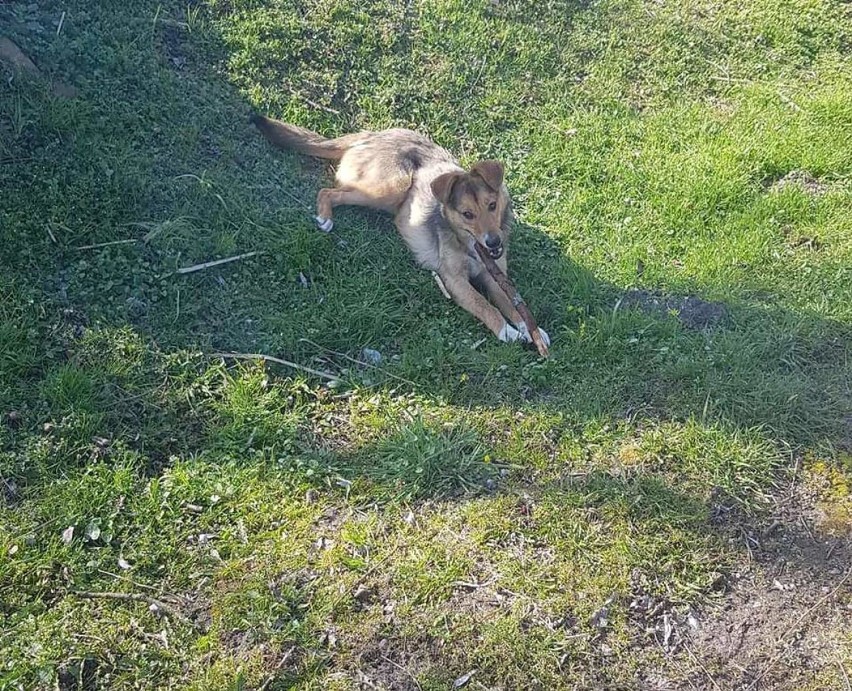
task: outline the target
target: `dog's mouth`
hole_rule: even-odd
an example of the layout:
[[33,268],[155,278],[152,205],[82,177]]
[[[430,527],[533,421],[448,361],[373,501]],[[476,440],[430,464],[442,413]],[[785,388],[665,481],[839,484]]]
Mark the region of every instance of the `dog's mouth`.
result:
[[504,247],[501,245],[495,248],[487,248],[488,253],[492,259],[496,260],[500,259],[503,255],[504,251]]

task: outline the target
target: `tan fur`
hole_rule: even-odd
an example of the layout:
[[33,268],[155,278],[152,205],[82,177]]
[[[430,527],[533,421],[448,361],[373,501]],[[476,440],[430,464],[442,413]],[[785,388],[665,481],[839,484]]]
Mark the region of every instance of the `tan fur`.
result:
[[339,160],[336,172],[336,188],[320,189],[317,199],[317,221],[330,227],[334,207],[341,205],[360,205],[392,213],[397,228],[419,265],[437,273],[454,301],[482,322],[497,336],[505,332],[506,320],[515,325],[522,323],[520,315],[484,267],[474,248],[474,241],[488,247],[485,236],[502,251],[496,263],[506,272],[506,251],[512,219],[511,199],[503,179],[503,167],[498,161],[481,161],[466,172],[448,152],[413,130],[398,129],[345,135],[335,139],[328,139],[308,130],[260,116],[253,116],[252,120],[266,137],[278,146],[321,158]]

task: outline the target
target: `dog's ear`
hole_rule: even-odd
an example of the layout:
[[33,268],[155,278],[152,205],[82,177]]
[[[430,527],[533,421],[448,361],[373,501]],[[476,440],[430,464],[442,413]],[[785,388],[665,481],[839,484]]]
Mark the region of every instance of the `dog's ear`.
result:
[[499,192],[502,186],[504,175],[503,165],[499,161],[491,160],[486,160],[480,162],[473,166],[471,172],[480,176],[493,191]]
[[441,175],[434,179],[431,183],[431,190],[435,197],[443,204],[448,204],[452,194],[455,185],[461,176],[458,172],[449,172]]

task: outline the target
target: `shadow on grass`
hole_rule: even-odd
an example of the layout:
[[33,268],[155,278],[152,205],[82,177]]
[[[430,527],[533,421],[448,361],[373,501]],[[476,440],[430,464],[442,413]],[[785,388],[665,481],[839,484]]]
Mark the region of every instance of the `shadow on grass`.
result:
[[[46,326],[34,317],[33,333],[51,344],[23,369],[8,368],[15,381],[4,391],[22,420],[0,431],[3,447],[27,463],[3,463],[4,496],[12,481],[36,494],[40,483],[106,457],[113,442],[129,446],[147,459],[147,472],[158,475],[174,455],[203,454],[211,440],[234,456],[249,449],[275,450],[275,455],[303,455],[335,438],[331,423],[314,439],[299,438],[314,420],[299,407],[308,402],[330,407],[344,395],[305,383],[280,388],[260,374],[222,405],[223,365],[180,350],[261,351],[334,370],[360,388],[413,395],[454,410],[451,419],[425,423],[400,416],[370,443],[341,442],[317,455],[314,470],[330,478],[340,474],[366,501],[454,501],[478,494],[518,497],[518,524],[534,536],[539,505],[583,507],[591,513],[623,515],[637,532],[652,534],[676,528],[684,539],[707,540],[720,549],[732,539],[741,551],[754,550],[763,537],[760,519],[742,510],[749,497],[773,492],[774,466],[742,454],[739,471],[724,460],[738,450],[723,447],[715,462],[721,470],[691,485],[680,456],[689,445],[651,449],[658,466],[620,464],[607,473],[570,451],[570,441],[586,433],[587,426],[691,424],[726,436],[746,435],[769,445],[779,461],[787,450],[821,446],[850,447],[849,355],[852,332],[849,326],[808,315],[740,303],[716,304],[701,301],[700,288],[679,295],[650,295],[602,281],[568,255],[548,233],[520,222],[511,247],[510,275],[554,339],[553,358],[545,363],[516,346],[502,346],[455,306],[445,305],[428,275],[415,270],[386,219],[366,211],[343,211],[336,238],[312,231],[309,212],[294,199],[311,199],[314,185],[305,182],[301,162],[289,155],[271,151],[245,123],[249,108],[207,66],[194,63],[183,35],[169,24],[159,36],[164,59],[179,73],[187,64],[214,85],[212,94],[223,110],[212,121],[220,125],[214,142],[204,130],[205,122],[188,124],[153,162],[168,163],[168,174],[224,163],[240,170],[246,188],[219,192],[200,175],[197,193],[188,193],[179,205],[186,217],[145,229],[158,232],[160,243],[105,247],[82,259],[71,243],[56,248],[36,224],[3,246],[24,290],[13,295],[37,295],[40,308],[51,314]],[[86,199],[104,226],[135,222],[150,208],[174,208],[175,189],[141,187],[158,195],[149,208],[130,177],[105,183],[98,173]],[[195,281],[162,281],[189,246],[199,253],[234,254],[233,239],[251,237],[252,248],[269,254],[230,269],[198,276]],[[211,93],[175,87],[161,93],[153,78],[136,74],[170,113],[145,112],[146,128],[168,130],[177,113],[206,113]],[[51,161],[52,131],[78,128],[86,113],[54,103],[46,121],[38,120],[38,96],[23,104],[38,146]],[[304,328],[317,328],[311,339],[322,347],[357,358],[363,345],[378,346],[386,358],[379,370],[353,367],[351,361],[298,340]],[[806,549],[791,557],[792,568],[819,580],[847,554],[842,546],[821,563]],[[250,195],[257,208],[243,219],[228,215],[228,201]],[[0,324],[8,350],[28,349],[33,339]],[[117,210],[96,185],[107,184],[106,195],[125,196],[135,201]],[[271,207],[281,210],[268,229],[256,231],[257,222]],[[643,565],[653,572],[665,556],[650,550]],[[783,528],[798,535],[794,516],[782,516]],[[501,465],[505,450],[514,444],[513,467]],[[346,227],[380,227],[386,232],[371,235]],[[528,430],[517,416],[542,420]],[[528,466],[516,460],[528,452],[536,457]],[[112,235],[75,241],[114,241]],[[39,266],[36,287],[27,272]],[[229,118],[226,138],[218,118]],[[82,139],[98,137],[83,127]]]
[[[40,383],[47,405],[31,412],[42,422],[70,410],[68,450],[55,458],[89,458],[83,450],[91,439],[117,429],[138,431],[131,442],[150,458],[153,472],[168,464],[170,456],[204,448],[203,420],[215,419],[216,409],[194,409],[195,383],[183,382],[178,396],[164,396],[156,377],[168,377],[169,365],[152,365],[140,381],[123,380],[121,355],[104,364],[90,358],[91,378],[77,376],[74,349],[83,328],[110,329],[126,327],[170,348],[262,351],[300,361],[320,356],[324,367],[349,370],[352,382],[413,393],[486,415],[489,408],[570,420],[569,427],[596,421],[693,421],[737,433],[757,430],[778,452],[822,445],[850,448],[849,381],[851,327],[817,317],[749,305],[704,303],[698,289],[677,296],[634,291],[599,280],[542,230],[519,222],[511,247],[510,274],[554,340],[552,360],[544,362],[515,346],[498,346],[482,327],[453,305],[445,306],[427,274],[416,271],[385,217],[363,210],[343,211],[334,239],[312,231],[308,209],[293,200],[312,199],[314,184],[305,183],[300,158],[271,150],[246,123],[249,107],[203,62],[210,53],[225,55],[221,37],[205,32],[203,52],[177,23],[155,25],[157,57],[169,70],[168,88],[140,73],[151,102],[169,101],[162,125],[178,111],[201,118],[181,134],[190,143],[169,160],[169,171],[201,165],[221,158],[223,147],[230,146],[225,162],[240,170],[245,190],[230,190],[237,197],[248,195],[261,211],[275,205],[289,223],[282,241],[274,231],[254,236],[254,248],[272,255],[234,268],[225,280],[222,273],[201,274],[195,282],[162,281],[188,242],[221,254],[238,232],[225,199],[201,177],[200,192],[186,195],[187,216],[144,228],[164,241],[103,248],[83,258],[65,243],[49,252],[46,302],[57,316],[69,363],[42,373],[36,364],[26,371]],[[357,358],[365,337],[389,356],[378,370],[359,371],[351,362],[300,341],[302,325],[316,326],[315,344]],[[52,102],[47,127],[79,126],[81,115],[72,105]],[[217,209],[202,220],[226,229],[213,237],[202,236],[190,218],[195,206],[212,203]],[[38,122],[39,94],[26,94],[20,104],[22,122]],[[6,247],[21,266],[34,261],[33,250],[19,238]],[[404,428],[373,451],[382,459],[415,432]],[[212,141],[204,126],[230,120],[231,142]],[[98,199],[93,212],[126,222],[139,209],[106,210]],[[314,265],[308,294],[293,276],[302,277],[299,262]],[[282,191],[274,183],[257,195],[271,171],[284,169]],[[280,434],[253,423],[253,436],[274,443]],[[208,123],[203,117],[211,93],[223,107]],[[468,348],[458,334],[487,339],[478,351]],[[179,89],[184,71],[189,69],[202,85]],[[415,463],[395,469],[401,478],[429,467]],[[348,230],[347,222],[386,231],[371,235]],[[269,279],[256,280],[282,260],[287,270]],[[49,136],[33,125],[34,143],[47,146]],[[416,497],[428,496],[431,482],[420,482]],[[128,178],[106,191],[118,193],[132,182]],[[345,332],[347,317],[354,323],[353,344]],[[18,336],[10,331],[9,346],[21,349]],[[200,373],[206,365],[198,359],[188,369]],[[125,289],[116,302],[110,294],[117,286]],[[88,313],[102,303],[109,305],[92,318]],[[758,484],[769,482],[769,475],[760,471]],[[356,117],[351,103],[343,119]],[[439,472],[434,483],[439,491],[444,478]],[[145,357],[136,343],[133,357]],[[374,336],[391,332],[376,344]]]

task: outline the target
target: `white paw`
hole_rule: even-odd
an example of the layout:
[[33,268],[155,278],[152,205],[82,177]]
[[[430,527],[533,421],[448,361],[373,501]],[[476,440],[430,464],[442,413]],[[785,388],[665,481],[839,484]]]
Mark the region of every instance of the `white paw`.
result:
[[521,336],[520,332],[507,322],[506,322],[497,336],[500,341],[505,343],[517,341]]
[[315,220],[319,229],[324,232],[329,233],[333,228],[333,220],[329,218],[324,218],[320,216],[314,216]]
[[[532,343],[532,337],[525,322],[522,322],[516,325],[521,340],[526,343]],[[538,329],[545,346],[549,347],[552,344],[549,336],[545,330],[540,327]]]

